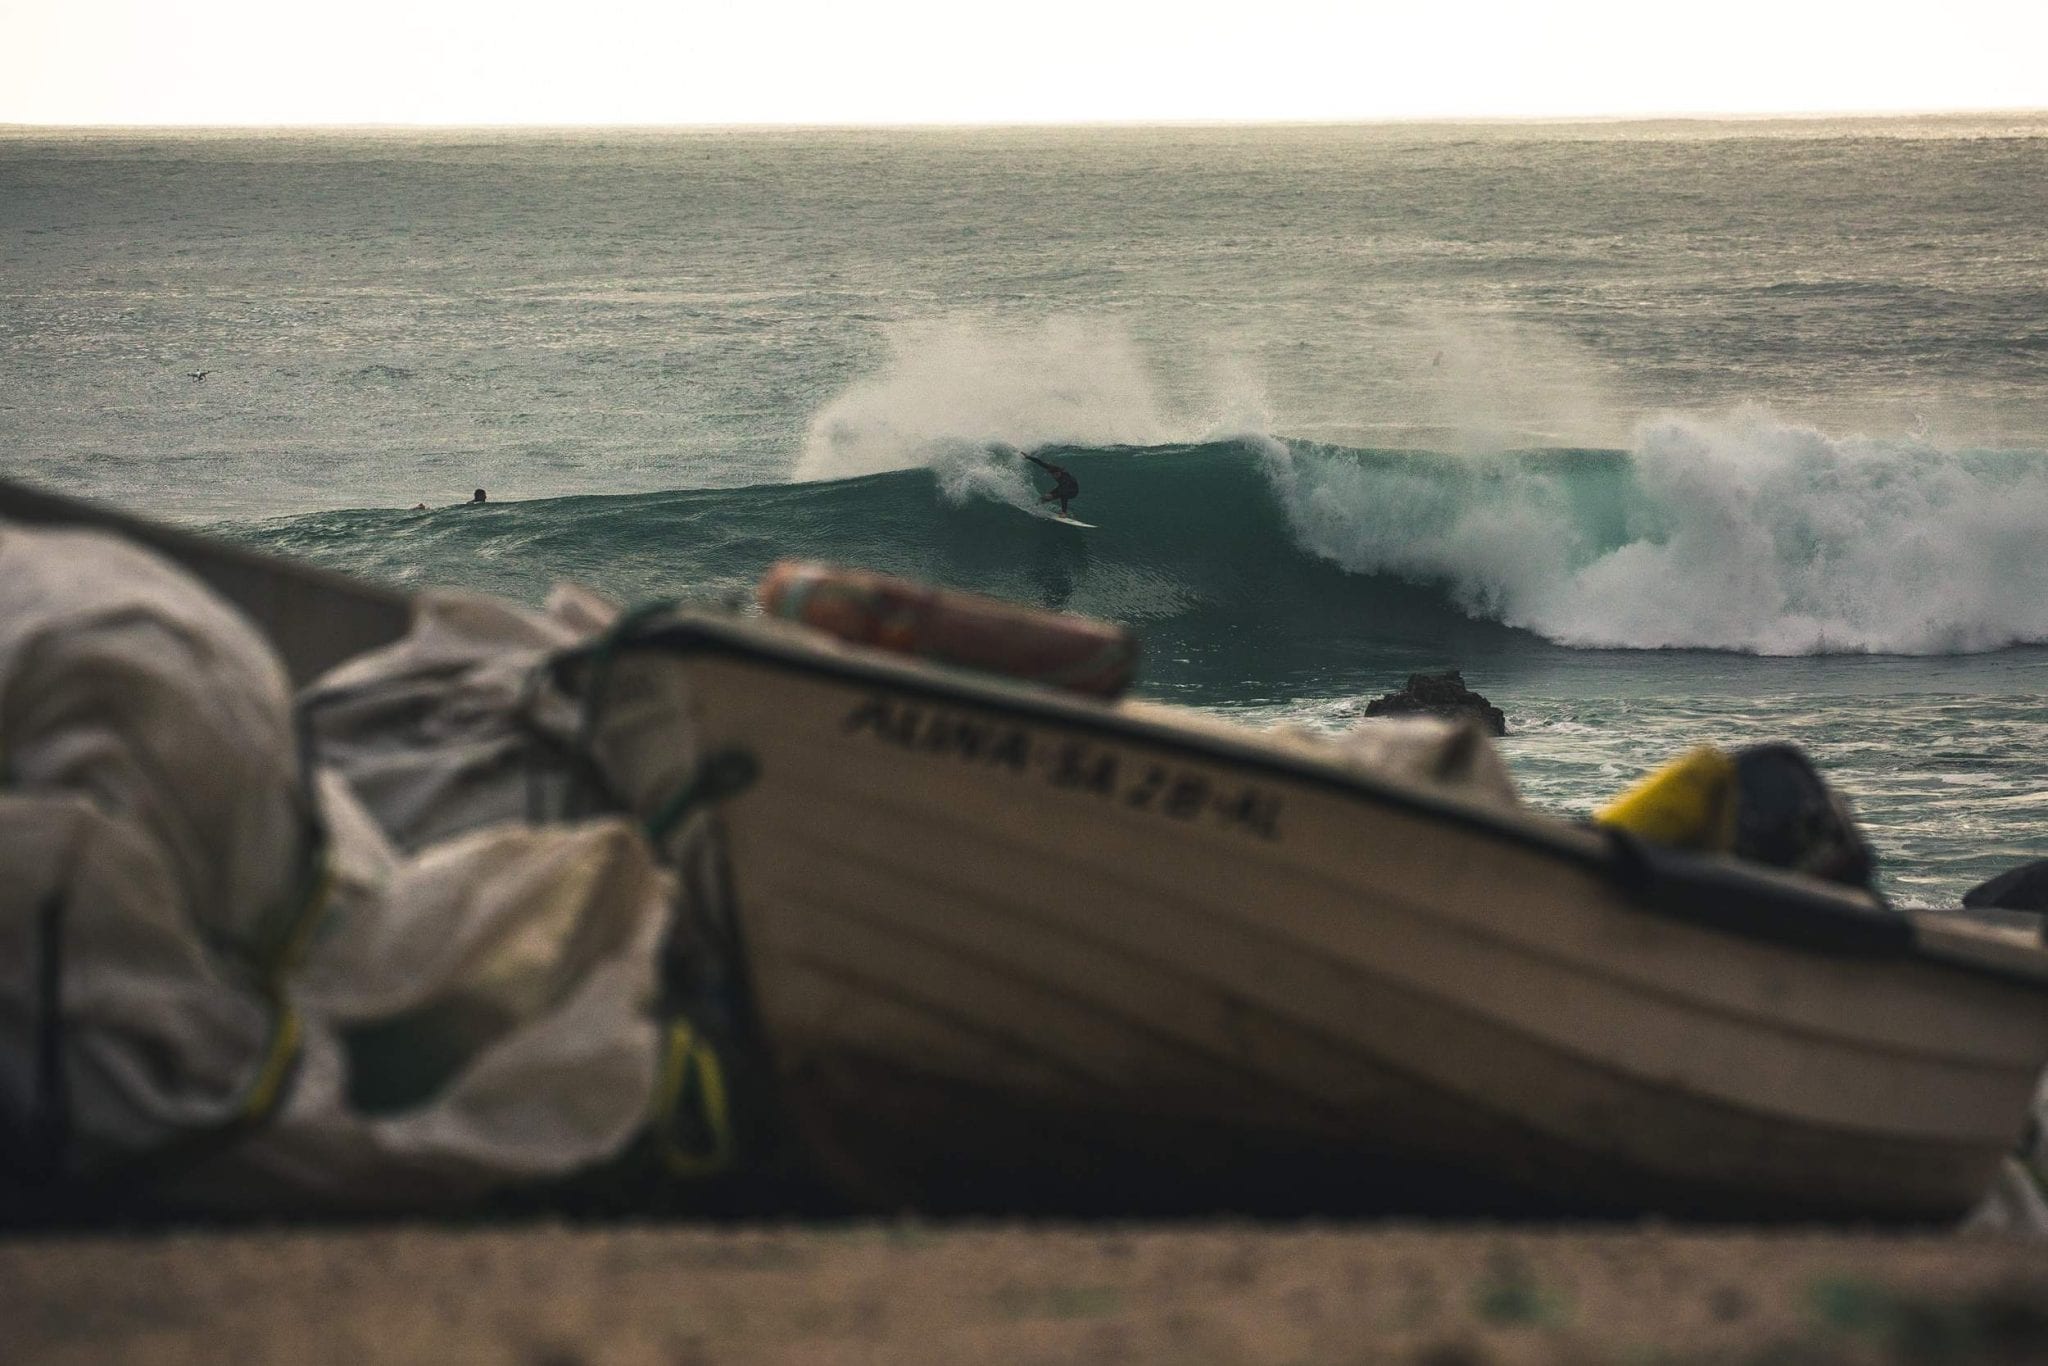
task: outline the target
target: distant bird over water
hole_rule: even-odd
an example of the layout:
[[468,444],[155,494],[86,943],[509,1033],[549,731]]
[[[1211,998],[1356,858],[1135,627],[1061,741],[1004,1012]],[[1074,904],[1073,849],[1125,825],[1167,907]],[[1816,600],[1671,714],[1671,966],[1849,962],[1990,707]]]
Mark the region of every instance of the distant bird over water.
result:
[[190,378],[195,381],[203,381],[210,374],[210,370],[201,370],[203,371],[188,372]]

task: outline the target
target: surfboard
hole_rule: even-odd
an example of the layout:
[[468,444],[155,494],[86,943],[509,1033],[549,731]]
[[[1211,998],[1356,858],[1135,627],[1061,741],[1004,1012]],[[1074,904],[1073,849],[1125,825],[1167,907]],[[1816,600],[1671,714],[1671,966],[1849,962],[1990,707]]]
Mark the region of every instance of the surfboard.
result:
[[1048,519],[1078,528],[1097,529],[1095,524],[1090,524],[1068,516],[1063,516],[1056,513],[1048,513]]

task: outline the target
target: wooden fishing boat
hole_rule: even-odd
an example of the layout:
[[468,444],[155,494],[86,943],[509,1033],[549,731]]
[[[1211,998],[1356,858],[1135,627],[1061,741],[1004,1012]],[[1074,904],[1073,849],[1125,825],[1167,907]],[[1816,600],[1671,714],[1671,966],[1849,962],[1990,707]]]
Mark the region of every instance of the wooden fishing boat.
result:
[[[940,669],[778,622],[686,616],[641,631],[614,662],[623,689],[689,714],[699,753],[743,752],[759,775],[717,820],[757,1011],[781,1097],[838,1180],[876,1200],[992,1207],[1562,1208],[1733,1216],[1950,1218],[1976,1201],[2017,1138],[2048,1053],[2048,956],[2026,935],[1885,908],[1863,893],[1718,857],[1683,855],[1519,810],[1490,808],[1355,771],[1312,745],[1141,702],[1112,704]],[[649,785],[674,787],[683,774],[650,758]]]
[[[1976,1201],[2019,1136],[2048,1052],[2048,956],[2027,933],[1887,909],[1861,893],[1716,857],[1662,851],[1612,834],[1363,774],[1309,744],[1157,705],[1096,700],[925,664],[780,621],[684,614],[643,623],[602,646],[603,705],[622,704],[610,759],[628,796],[679,792],[717,758],[741,755],[753,779],[690,825],[717,853],[774,1104],[827,1179],[869,1203],[996,1209],[1401,1209],[1645,1211],[1709,1217],[1952,1218]],[[401,628],[394,595],[193,543],[227,558],[213,580],[291,649],[272,599],[311,592],[369,636]],[[572,664],[561,677],[589,690],[600,671]]]

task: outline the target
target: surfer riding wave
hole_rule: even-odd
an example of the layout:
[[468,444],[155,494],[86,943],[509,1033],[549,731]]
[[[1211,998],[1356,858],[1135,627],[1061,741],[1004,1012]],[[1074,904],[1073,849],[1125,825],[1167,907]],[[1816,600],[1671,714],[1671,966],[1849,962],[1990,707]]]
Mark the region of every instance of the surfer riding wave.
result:
[[1059,515],[1063,518],[1069,517],[1068,502],[1078,495],[1080,490],[1078,482],[1064,467],[1045,461],[1034,455],[1025,454],[1023,458],[1041,467],[1056,478],[1055,488],[1040,498],[1041,503],[1057,501],[1059,505]]

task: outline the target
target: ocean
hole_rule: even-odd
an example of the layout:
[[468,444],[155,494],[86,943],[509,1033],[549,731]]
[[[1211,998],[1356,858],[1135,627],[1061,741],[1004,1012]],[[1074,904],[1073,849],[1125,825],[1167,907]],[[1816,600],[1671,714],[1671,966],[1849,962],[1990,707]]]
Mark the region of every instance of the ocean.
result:
[[[1884,891],[1904,904],[1942,905],[2048,842],[2048,115],[1874,121],[1150,129],[201,132],[0,131],[0,473],[400,585],[463,585],[537,601],[553,579],[578,579],[625,599],[742,599],[766,563],[789,554],[862,564],[1133,624],[1146,640],[1142,692],[1254,723],[1341,729],[1412,670],[1454,667],[1508,713],[1507,760],[1529,801],[1575,816],[1693,744],[1796,740],[1847,795],[1881,855]],[[1040,476],[1022,450],[1070,467],[1088,532],[1032,516]]]

